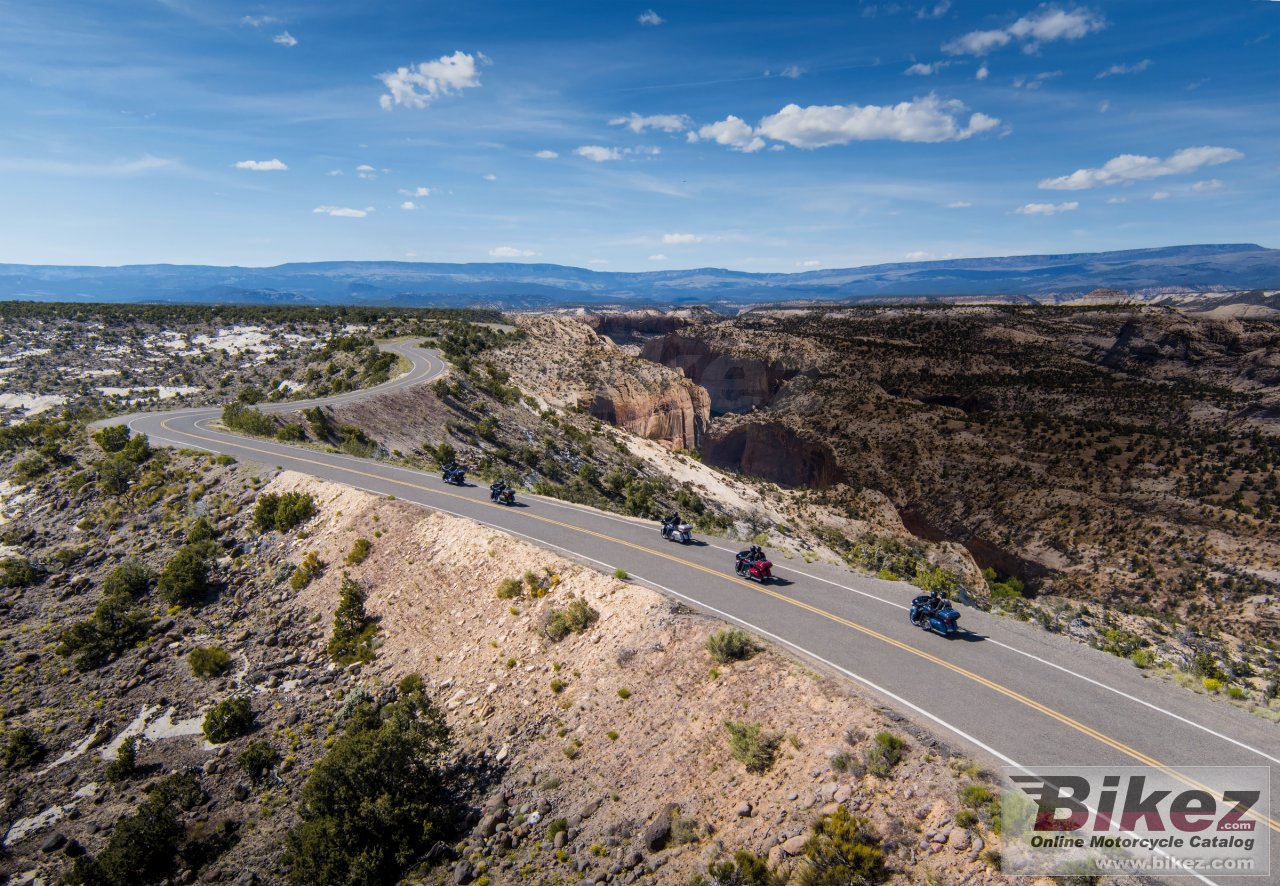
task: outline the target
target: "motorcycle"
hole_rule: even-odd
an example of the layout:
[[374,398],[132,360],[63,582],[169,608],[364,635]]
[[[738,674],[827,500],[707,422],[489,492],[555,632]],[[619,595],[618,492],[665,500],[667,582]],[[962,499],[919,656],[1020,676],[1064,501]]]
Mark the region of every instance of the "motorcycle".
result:
[[490,487],[491,500],[506,505],[514,505],[515,501],[515,492],[514,488],[507,486],[503,483],[495,484]]
[[662,522],[661,533],[664,539],[677,541],[683,544],[690,544],[692,541],[692,526],[685,522],[676,523],[666,522]]
[[741,577],[758,581],[763,584],[769,582],[772,578],[772,564],[769,560],[762,558],[753,561],[749,558],[740,557],[735,562],[735,572]]
[[465,468],[455,464],[445,465],[442,471],[442,479],[444,482],[459,486],[465,486]]
[[951,637],[959,632],[958,621],[960,614],[944,599],[935,611],[928,595],[921,595],[914,598],[909,613],[909,618],[912,624],[925,630],[931,630],[945,637]]

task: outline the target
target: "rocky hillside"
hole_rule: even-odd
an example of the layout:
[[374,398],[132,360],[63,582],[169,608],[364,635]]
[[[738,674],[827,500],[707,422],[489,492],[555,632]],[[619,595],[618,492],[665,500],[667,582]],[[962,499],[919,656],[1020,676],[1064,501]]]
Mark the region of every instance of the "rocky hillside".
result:
[[[152,451],[135,439],[111,455],[78,438],[74,428],[34,424],[27,439],[58,467],[7,486],[0,664],[5,699],[0,740],[6,787],[0,806],[0,873],[11,881],[130,882],[340,882],[300,878],[308,868],[282,848],[306,846],[308,801],[332,754],[353,754],[367,718],[417,699],[439,711],[445,750],[435,772],[451,787],[434,840],[395,863],[415,881],[459,883],[686,882],[742,849],[783,875],[829,860],[830,848],[811,829],[817,820],[841,823],[867,850],[876,880],[996,882],[987,777],[918,728],[868,704],[847,688],[741,636],[724,636],[713,658],[706,641],[726,627],[672,605],[656,594],[569,563],[481,526],[337,486],[262,471],[201,455]],[[115,492],[105,461],[130,459],[135,469]],[[349,633],[352,587],[361,599],[355,633]]]

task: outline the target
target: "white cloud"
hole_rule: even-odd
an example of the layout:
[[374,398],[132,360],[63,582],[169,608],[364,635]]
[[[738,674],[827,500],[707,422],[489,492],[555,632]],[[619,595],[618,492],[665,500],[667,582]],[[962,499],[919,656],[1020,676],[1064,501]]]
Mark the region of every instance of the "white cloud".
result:
[[666,21],[658,15],[654,10],[648,9],[637,18],[637,21],[643,25],[656,26],[663,24]]
[[326,175],[329,176],[341,176],[344,174],[342,170],[336,169],[327,172]]
[[400,204],[400,209],[405,210],[415,210],[419,207],[412,201],[405,201]]
[[798,147],[813,148],[870,140],[887,140],[930,143],[965,139],[998,126],[1000,120],[980,113],[971,114],[966,125],[958,119],[966,107],[957,100],[944,101],[931,94],[926,97],[892,106],[858,105],[801,107],[792,103],[775,114],[764,118],[757,131],[760,135]]
[[536,256],[540,253],[534,251],[521,249],[509,246],[498,246],[489,250],[488,254],[493,257],[510,258],[519,258]]
[[940,18],[948,12],[951,6],[950,0],[941,0],[932,7],[926,6],[917,11],[916,19],[933,19]]
[[486,62],[487,58],[481,53],[473,55],[456,50],[452,55],[443,56],[437,60],[421,62],[415,66],[401,67],[395,71],[376,75],[389,91],[380,97],[381,108],[388,110],[397,105],[421,109],[440,96],[480,86],[478,63]]
[[600,163],[617,160],[621,159],[621,154],[616,148],[612,148],[595,145],[589,145],[576,148],[573,152],[576,155],[581,156],[594,162]]
[[430,188],[420,186],[410,189],[400,189],[399,193],[406,196],[417,197],[426,197],[430,196],[432,192]]
[[1131,65],[1119,64],[1115,64],[1096,75],[1096,79],[1103,79],[1111,76],[1132,74],[1141,72],[1146,70],[1150,67],[1152,63],[1150,59],[1145,59]]
[[483,179],[487,181],[496,181],[497,179],[496,174],[489,173],[484,175]]
[[790,65],[782,70],[779,74],[779,76],[790,79],[797,79],[801,77],[805,71],[804,69],[796,65]]
[[556,159],[560,156],[557,152],[545,149],[536,152],[535,157],[542,159]]
[[270,24],[275,24],[280,22],[279,18],[272,16],[260,16],[244,15],[241,20],[241,25],[257,28]]
[[662,242],[666,245],[700,243],[705,239],[701,236],[690,233],[669,233],[663,235]]
[[984,55],[1011,42],[1011,37],[1005,30],[987,30],[970,32],[943,45],[942,50],[950,54],[961,54]]
[[280,34],[273,37],[273,43],[288,47],[293,47],[297,45],[299,41],[286,30]]
[[797,267],[808,268],[820,267],[822,264],[821,260],[811,259],[794,262]]
[[647,129],[657,129],[667,132],[677,132],[682,131],[689,127],[692,121],[685,115],[657,115],[643,116],[633,112],[627,116],[614,118],[609,121],[609,125],[624,125],[636,133],[641,133]]
[[1078,209],[1080,203],[1073,201],[1058,204],[1042,203],[1028,203],[1014,210],[1016,214],[1031,215],[1044,215],[1048,216]]
[[930,76],[948,67],[953,63],[946,61],[940,61],[932,63],[916,63],[907,68],[904,73],[907,75]]
[[1161,190],[1153,193],[1150,200],[1157,201],[1162,201],[1170,198],[1173,195],[1168,191]]
[[1196,182],[1191,186],[1193,191],[1204,192],[1222,189],[1225,185],[1223,181],[1219,179],[1210,179]]
[[946,208],[953,209],[971,208],[973,204],[968,201],[955,201],[950,203],[946,204]]
[[1243,158],[1244,154],[1232,148],[1206,146],[1181,149],[1166,159],[1132,154],[1118,155],[1099,168],[1082,168],[1067,176],[1045,179],[1039,183],[1039,188],[1057,190],[1080,190],[1100,186],[1151,179],[1190,172],[1206,166],[1214,166]]
[[650,255],[647,260],[654,261],[666,261],[669,259],[664,254],[659,253],[659,254]]
[[734,115],[730,115],[724,120],[703,126],[695,132],[689,132],[688,141],[709,140],[744,153],[751,153],[761,150],[765,145],[764,140],[758,136],[749,124]]
[[1104,100],[1099,103],[1098,109],[1099,113],[1105,113],[1109,110],[1110,106],[1110,100]]
[[987,64],[983,63],[978,69],[975,74],[975,79],[981,81],[986,80],[988,77],[990,72]]
[[370,213],[374,212],[374,207],[367,207],[363,210],[359,209],[331,206],[320,206],[313,209],[313,214],[325,214],[333,217],[356,218],[361,218],[365,217]]
[[1040,88],[1043,84],[1049,80],[1057,78],[1063,75],[1063,71],[1059,70],[1055,71],[1043,72],[1030,76],[1021,75],[1014,78],[1012,85],[1016,88],[1024,88],[1028,90],[1035,90]]
[[356,173],[359,178],[369,180],[376,178],[376,172],[375,168],[367,164],[363,164],[355,168]]
[[1025,51],[1035,53],[1040,43],[1078,39],[1106,27],[1106,22],[1101,16],[1085,8],[1065,10],[1050,4],[1044,4],[1034,12],[1020,18],[1007,28],[1000,29],[972,31],[943,45],[943,51],[956,55],[965,54],[983,56],[1016,40],[1023,42]]
[[249,160],[239,161],[234,164],[236,169],[240,169],[254,171],[283,171],[288,169],[287,165],[279,159],[261,160]]
[[1105,203],[1115,205],[1121,204],[1128,203],[1129,199],[1126,197],[1109,197]]
[[932,258],[933,254],[925,251],[916,250],[908,253],[904,256],[907,261],[924,261]]
[[1101,16],[1085,8],[1078,8],[1065,11],[1050,4],[1044,4],[1036,12],[1018,19],[1007,31],[1017,39],[1044,42],[1078,39],[1106,27],[1106,22]]

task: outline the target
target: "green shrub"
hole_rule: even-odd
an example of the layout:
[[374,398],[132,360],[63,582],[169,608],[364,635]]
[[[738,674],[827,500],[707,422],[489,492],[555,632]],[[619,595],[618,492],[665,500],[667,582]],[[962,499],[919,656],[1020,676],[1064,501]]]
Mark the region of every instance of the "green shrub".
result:
[[186,544],[193,545],[213,540],[216,535],[214,527],[210,521],[204,516],[199,516],[192,524],[188,530],[186,538]]
[[219,646],[203,646],[193,649],[188,656],[188,662],[194,676],[205,678],[217,676],[226,671],[230,663],[230,654],[223,648]]
[[362,537],[356,539],[346,557],[344,562],[348,566],[354,566],[362,564],[369,556],[371,549],[371,543],[369,539]]
[[832,815],[824,817],[815,824],[803,856],[806,863],[800,873],[799,881],[802,886],[870,886],[885,881],[889,873],[885,866],[883,853],[867,819],[850,814],[847,808],[842,806]]
[[629,580],[629,574],[623,567],[618,567],[613,571],[613,576],[617,579],[624,581]]
[[153,454],[147,435],[139,433],[131,437],[120,454],[135,464],[140,465],[149,460]]
[[895,765],[900,761],[905,747],[905,742],[897,736],[887,732],[880,732],[875,737],[871,746],[864,754],[864,763],[871,774],[881,777],[887,776]]
[[6,734],[0,744],[0,763],[8,770],[27,768],[40,761],[45,753],[45,749],[39,740],[35,731],[29,727],[21,727]]
[[103,584],[104,594],[109,597],[122,596],[137,600],[148,592],[152,578],[150,573],[143,564],[134,559],[128,559],[113,569],[107,576]]
[[691,886],[783,886],[783,881],[769,870],[766,859],[748,850],[738,850],[734,855],[732,860],[723,860],[710,865],[705,876],[699,875],[691,882]]
[[547,839],[553,839],[557,833],[563,832],[567,833],[568,829],[568,823],[566,818],[558,818],[550,821],[547,826],[546,831]]
[[1149,650],[1140,648],[1132,651],[1128,656],[1129,660],[1137,667],[1141,669],[1146,669],[1151,667],[1154,661],[1153,655]]
[[377,711],[367,702],[348,720],[345,730],[314,768],[303,790],[298,812],[301,822],[287,835],[284,862],[289,865],[288,880],[295,885],[396,883],[434,842],[451,839],[458,816],[455,808],[457,789],[448,782],[450,735],[443,716],[423,693],[416,691]]
[[254,724],[254,716],[248,698],[244,696],[233,696],[213,705],[206,713],[203,723],[203,732],[207,740],[212,744],[221,744],[247,734]]
[[153,797],[142,803],[135,814],[121,819],[114,825],[107,845],[97,857],[81,856],[75,860],[65,879],[67,886],[132,886],[139,883],[155,883],[165,879],[175,867],[175,856],[185,830],[172,806]]
[[583,633],[599,619],[599,613],[583,599],[574,597],[564,609],[551,609],[547,614],[544,624],[544,632],[549,639],[558,642],[572,633]]
[[237,759],[238,765],[248,778],[255,783],[262,782],[280,760],[279,752],[266,741],[257,740],[250,743]]
[[995,798],[995,794],[984,786],[976,784],[969,784],[960,791],[959,797],[961,804],[966,807],[975,809],[989,806]]
[[622,687],[617,690],[617,694],[619,698],[625,700],[630,698],[632,693],[628,688]]
[[158,593],[165,602],[172,604],[190,604],[204,597],[209,592],[209,566],[204,557],[194,546],[184,546],[177,551],[166,564],[162,571],[157,584]]
[[297,442],[305,440],[306,436],[305,432],[301,425],[293,424],[285,424],[276,431],[275,436],[277,440],[284,442]]
[[290,492],[279,495],[272,493],[265,493],[258,498],[253,515],[253,526],[260,532],[275,530],[287,532],[314,516],[316,512],[314,497],[309,494],[298,492]]
[[550,682],[550,688],[552,692],[558,694],[563,691],[567,684],[562,680],[558,678],[553,678]]
[[96,468],[99,488],[104,492],[114,495],[119,495],[125,493],[138,472],[138,465],[123,453],[119,453],[96,463]]
[[32,453],[14,462],[10,472],[10,478],[20,484],[29,484],[49,471],[50,465],[42,456],[36,453]]
[[230,429],[256,436],[270,436],[274,434],[276,427],[275,423],[270,417],[253,407],[237,401],[225,406],[222,413],[221,420],[224,426]]
[[308,552],[303,558],[301,562],[294,570],[290,577],[290,588],[295,591],[301,591],[323,572],[325,565],[315,552]]
[[132,776],[136,769],[137,738],[130,736],[119,746],[116,757],[108,766],[105,774],[108,781],[114,783],[122,781]]
[[[86,671],[102,666],[111,656],[120,654],[148,635],[152,620],[144,608],[136,604],[128,593],[120,589],[122,584],[100,602],[89,619],[73,624],[59,634],[56,650],[58,654],[71,657],[77,670]],[[107,584],[112,583],[109,575]]]
[[0,587],[13,589],[27,587],[37,582],[38,574],[34,566],[26,559],[12,557],[0,560]]
[[751,724],[740,721],[726,721],[724,725],[729,735],[729,745],[731,756],[743,764],[748,772],[760,774],[768,770],[773,764],[782,736],[776,733],[764,733],[761,724]]
[[729,628],[712,634],[706,639],[705,648],[714,660],[722,664],[749,659],[757,653],[760,649],[751,636],[743,630],[735,628]]
[[337,663],[368,662],[374,658],[372,642],[377,630],[376,624],[367,614],[365,608],[366,592],[359,584],[344,574],[340,588],[340,601],[335,614],[332,634],[328,646],[328,653]]
[[1224,686],[1223,681],[1215,678],[1205,677],[1202,681],[1203,686],[1208,693],[1216,693]]
[[125,425],[111,425],[93,434],[93,439],[105,453],[117,453],[124,449],[131,435],[130,429]]
[[496,593],[499,599],[511,599],[521,597],[524,591],[524,582],[519,578],[513,578],[509,577],[504,579],[499,583]]

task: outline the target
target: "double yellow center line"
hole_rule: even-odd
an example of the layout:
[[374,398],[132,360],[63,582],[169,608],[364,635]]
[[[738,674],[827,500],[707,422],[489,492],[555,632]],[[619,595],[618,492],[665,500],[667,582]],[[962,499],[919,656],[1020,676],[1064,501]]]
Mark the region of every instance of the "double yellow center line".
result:
[[[910,644],[898,640],[875,630],[769,588],[659,550],[538,514],[524,513],[527,518],[640,551],[648,555],[664,558],[687,568],[699,570],[722,580],[733,582],[782,602],[843,626],[937,665],[1036,711],[1141,763],[1154,768],[1190,787],[1217,795],[1215,791],[1154,758],[1079,721],[1008,687]],[[503,506],[404,480],[371,473],[353,467],[310,459],[301,454],[291,454],[287,457],[295,461],[348,473],[470,503],[501,509]],[[166,431],[215,444],[224,444],[220,439],[175,430],[167,423],[173,419],[166,419],[160,424]],[[239,448],[271,457],[279,454],[236,441],[235,445]],[[1280,822],[1258,814],[1271,830],[1280,833]]]

